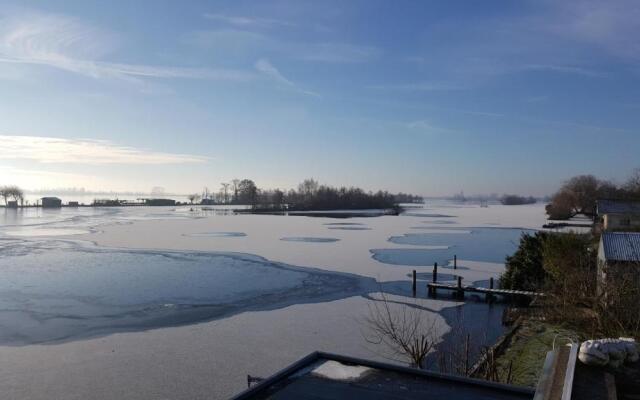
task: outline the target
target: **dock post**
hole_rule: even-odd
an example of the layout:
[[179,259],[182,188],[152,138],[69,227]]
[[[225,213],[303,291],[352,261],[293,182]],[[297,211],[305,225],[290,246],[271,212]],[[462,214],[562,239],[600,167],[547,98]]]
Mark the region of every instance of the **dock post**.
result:
[[413,270],[412,273],[412,291],[413,297],[416,297],[416,288],[417,290],[416,283],[417,278],[416,271],[417,270]]
[[454,259],[453,268],[454,270],[457,269],[457,255],[454,255]]
[[438,265],[436,261],[434,264],[433,271],[432,282],[435,283],[437,282],[437,271]]
[[[488,302],[492,302],[493,298],[492,294],[490,293],[486,293],[486,298],[484,299]],[[494,287],[494,278],[492,277],[490,277],[489,285],[489,289],[493,289]]]
[[458,298],[463,299],[464,297],[464,293],[462,287],[462,277],[458,276],[457,279],[457,291],[456,293]]

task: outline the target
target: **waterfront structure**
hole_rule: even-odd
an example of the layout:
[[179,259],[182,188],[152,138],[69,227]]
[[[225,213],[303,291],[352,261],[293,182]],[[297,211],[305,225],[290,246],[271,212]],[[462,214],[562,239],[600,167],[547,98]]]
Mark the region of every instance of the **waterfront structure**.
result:
[[621,285],[633,285],[636,289],[640,283],[640,232],[603,232],[601,236],[598,251],[597,263],[598,275],[598,292],[606,297],[618,295],[618,291]]
[[18,207],[18,202],[14,200],[15,201],[8,201],[6,207],[8,208],[17,209]]
[[176,205],[176,201],[172,199],[157,198],[154,198],[150,199],[144,199],[144,201],[145,205],[150,206],[174,206]]
[[41,204],[43,208],[61,208],[62,204],[62,202],[60,198],[56,197],[42,197],[41,200]]
[[598,200],[596,208],[596,222],[604,231],[619,230],[631,230],[640,229],[640,201],[606,200]]

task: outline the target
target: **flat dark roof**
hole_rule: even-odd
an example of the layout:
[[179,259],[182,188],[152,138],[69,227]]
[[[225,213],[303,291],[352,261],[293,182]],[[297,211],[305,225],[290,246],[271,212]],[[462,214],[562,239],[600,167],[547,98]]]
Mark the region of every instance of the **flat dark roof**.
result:
[[432,399],[457,400],[508,400],[533,399],[534,389],[499,384],[463,377],[447,375],[432,372],[327,353],[315,352],[288,367],[244,392],[232,398],[233,400],[264,399],[284,400],[293,399],[305,400],[358,399],[428,400]]

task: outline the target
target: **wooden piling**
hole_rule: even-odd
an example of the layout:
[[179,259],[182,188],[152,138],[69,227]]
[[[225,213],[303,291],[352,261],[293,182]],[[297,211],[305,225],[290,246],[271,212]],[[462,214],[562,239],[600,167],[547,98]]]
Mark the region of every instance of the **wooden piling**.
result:
[[[492,302],[493,298],[492,294],[490,293],[486,293],[485,297],[485,301],[488,302]],[[489,286],[490,290],[494,288],[494,281],[493,277],[490,277]]]
[[412,291],[413,297],[416,297],[417,283],[417,277],[416,270],[413,270],[412,273]]
[[455,269],[453,270],[457,269],[457,255],[454,255],[453,269]]
[[462,277],[458,276],[457,279],[457,290],[456,294],[458,298],[464,298],[464,292],[462,288]]
[[[432,282],[435,283],[437,282],[437,262],[435,262],[434,265],[432,273]],[[433,297],[434,299],[436,296],[436,289],[427,285],[427,292],[429,297]]]

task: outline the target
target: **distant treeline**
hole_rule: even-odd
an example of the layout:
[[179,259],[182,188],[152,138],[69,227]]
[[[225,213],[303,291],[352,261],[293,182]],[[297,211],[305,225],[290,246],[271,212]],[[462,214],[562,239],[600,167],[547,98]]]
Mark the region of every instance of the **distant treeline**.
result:
[[503,196],[500,200],[503,205],[516,205],[533,204],[537,201],[534,197],[530,196],[528,197],[516,195],[508,195],[508,194]]
[[[315,179],[307,179],[298,185],[298,188],[285,191],[278,189],[259,189],[251,179],[235,179],[229,183],[223,183],[219,193],[210,193],[206,188],[203,194],[201,204],[227,204],[250,205],[255,209],[281,211],[285,210],[294,211],[326,210],[347,209],[351,210],[360,209],[385,209],[398,208],[398,203],[415,203],[423,201],[422,197],[406,193],[392,194],[386,191],[368,192],[362,189],[353,187],[335,187],[319,184]],[[196,200],[197,195],[191,195],[190,199]]]

